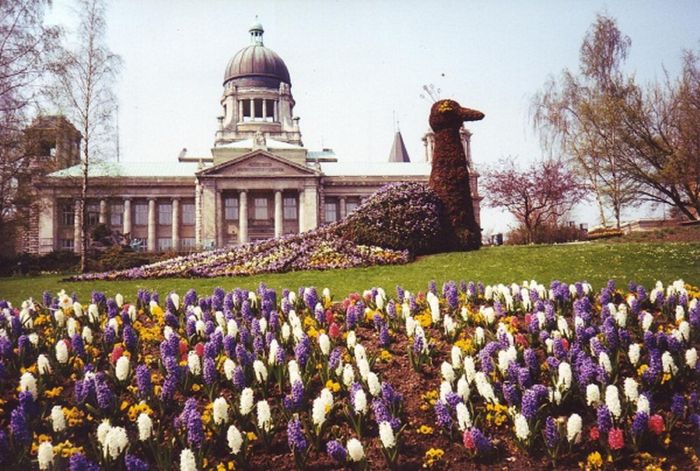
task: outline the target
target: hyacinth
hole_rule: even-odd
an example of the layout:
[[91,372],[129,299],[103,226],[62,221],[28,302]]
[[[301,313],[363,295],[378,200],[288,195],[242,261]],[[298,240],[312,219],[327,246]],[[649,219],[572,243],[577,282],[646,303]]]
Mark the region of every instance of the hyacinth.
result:
[[32,437],[27,422],[25,415],[21,407],[17,407],[11,412],[10,429],[13,440],[17,443],[28,445],[31,441]]
[[582,425],[582,419],[578,414],[574,413],[568,418],[566,428],[567,426],[567,440],[571,443],[577,442],[581,439]]
[[618,428],[612,428],[608,434],[608,445],[611,450],[621,450],[624,446],[624,435],[622,430]]
[[665,431],[665,425],[664,420],[662,416],[658,414],[653,414],[655,415],[650,416],[648,422],[648,427],[650,431],[656,435],[659,435]]
[[612,427],[612,418],[610,412],[608,408],[604,403],[597,408],[597,422],[598,428],[601,433],[607,433]]
[[120,427],[110,427],[107,431],[102,444],[105,456],[109,455],[110,459],[116,460],[128,445],[128,439],[125,428]]
[[346,462],[348,451],[338,440],[332,440],[326,443],[326,451],[329,456],[335,461],[342,464]]
[[137,419],[137,425],[139,436],[139,441],[145,441],[149,439],[152,435],[153,424],[152,420],[148,414],[141,412]]
[[456,405],[456,413],[458,425],[459,430],[463,432],[468,429],[472,426],[470,414],[468,409],[464,403],[460,402]]
[[50,417],[52,423],[52,427],[54,432],[60,432],[65,430],[66,426],[65,417],[62,407],[57,405],[58,406],[53,406],[51,410]]
[[127,471],[149,471],[150,465],[146,462],[133,455],[126,453],[124,460]]
[[557,444],[559,440],[559,431],[556,422],[552,416],[548,416],[545,422],[544,436],[546,445],[550,448],[554,448]]
[[180,471],[196,471],[197,469],[195,456],[193,452],[188,448],[186,448],[181,451],[180,456],[179,465],[180,463]]
[[118,380],[123,382],[127,380],[129,374],[130,368],[129,359],[125,356],[121,356],[116,363],[115,370],[115,374]]
[[38,448],[37,455],[38,462],[40,470],[44,470],[49,469],[49,467],[53,465],[54,455],[53,447],[50,441],[45,441],[40,444]]
[[213,420],[216,425],[220,425],[225,424],[228,420],[228,413],[229,407],[228,403],[225,398],[221,396],[214,400],[213,405]]
[[530,435],[530,428],[526,418],[521,414],[519,413],[515,415],[514,421],[514,425],[516,437],[520,440],[527,440]]
[[20,378],[19,389],[21,391],[29,391],[36,400],[38,398],[38,394],[36,378],[29,372],[24,372]]
[[301,422],[297,417],[288,421],[287,432],[288,444],[290,449],[294,452],[303,452],[308,448],[308,443],[304,435]]
[[347,441],[346,446],[347,452],[347,456],[350,461],[359,462],[364,459],[364,449],[360,441],[355,438],[352,438]]
[[272,429],[272,420],[270,408],[269,404],[266,400],[262,400],[257,403],[256,407],[257,413],[257,424],[259,429],[268,432]]
[[619,397],[618,390],[616,386],[612,385],[607,385],[605,392],[605,403],[607,408],[610,412],[616,419],[620,417],[622,412]]
[[451,416],[448,404],[439,399],[434,405],[438,425],[444,428],[449,430],[452,426],[453,420]]
[[638,437],[640,436],[647,430],[649,418],[648,414],[642,411],[640,411],[634,415],[630,429],[633,436]]
[[239,407],[239,411],[242,416],[248,415],[252,410],[254,406],[254,394],[252,388],[245,388],[242,392],[240,398]]
[[238,428],[234,425],[230,425],[227,431],[226,437],[227,439],[227,444],[232,454],[237,455],[240,451],[243,444],[243,438]]

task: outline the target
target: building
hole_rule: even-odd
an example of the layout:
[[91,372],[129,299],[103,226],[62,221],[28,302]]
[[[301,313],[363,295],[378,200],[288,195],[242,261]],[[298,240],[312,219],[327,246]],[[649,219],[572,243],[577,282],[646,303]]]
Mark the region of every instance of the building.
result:
[[[284,61],[272,50],[263,45],[263,26],[256,22],[250,29],[251,44],[237,52],[226,66],[223,83],[222,110],[210,156],[191,156],[185,148],[171,164],[140,162],[108,163],[90,166],[91,191],[87,206],[88,227],[101,223],[130,236],[134,247],[150,251],[183,251],[232,245],[310,230],[320,225],[338,220],[357,208],[362,200],[386,184],[399,181],[428,182],[432,149],[431,132],[425,137],[426,155],[422,162],[410,162],[401,135],[397,133],[390,157],[365,163],[343,162],[329,149],[314,151],[304,147],[298,119],[295,115],[290,74]],[[76,165],[52,173],[45,178],[41,190],[42,207],[37,244],[27,251],[44,252],[59,249],[78,251],[80,220],[75,210],[80,166]],[[478,175],[473,172],[472,189],[477,217],[479,213]],[[469,135],[465,129],[464,144],[470,164]]]

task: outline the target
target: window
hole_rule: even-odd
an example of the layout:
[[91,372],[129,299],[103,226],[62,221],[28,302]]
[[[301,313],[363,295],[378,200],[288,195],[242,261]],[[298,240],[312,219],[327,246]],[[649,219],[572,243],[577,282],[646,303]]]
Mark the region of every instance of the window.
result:
[[225,220],[231,221],[235,221],[239,219],[239,202],[238,198],[234,197],[228,197],[224,199],[224,204]]
[[139,226],[144,226],[148,224],[148,203],[135,203],[134,206],[134,225]]
[[355,211],[359,206],[359,202],[357,201],[351,200],[353,201],[346,201],[346,215],[351,213]]
[[283,200],[283,216],[285,220],[297,220],[297,199],[294,197],[285,197]]
[[172,225],[172,203],[158,203],[158,225]]
[[324,221],[328,223],[336,221],[338,217],[337,204],[335,201],[326,201],[324,204]]
[[258,118],[263,118],[263,100],[261,99],[254,99],[254,117],[257,121]]
[[73,226],[75,221],[75,207],[73,203],[63,203],[61,206],[60,221],[61,225],[68,226]]
[[184,203],[181,205],[182,211],[182,225],[195,225],[195,205],[192,203]]
[[123,222],[123,213],[124,209],[122,204],[112,204],[110,210],[110,224],[113,226],[122,226]]
[[99,203],[88,203],[86,208],[87,214],[87,222],[88,226],[93,226],[99,224],[100,207]]
[[171,249],[172,247],[172,239],[168,237],[169,238],[158,238],[157,241],[157,250],[160,251],[166,251]]
[[259,220],[264,220],[268,219],[268,202],[267,198],[254,198],[254,219]]
[[180,240],[181,246],[182,250],[189,250],[194,249],[195,245],[195,238],[183,238]]
[[62,250],[67,250],[71,251],[74,250],[74,240],[72,239],[59,239],[59,249]]
[[242,106],[243,116],[243,121],[246,122],[251,120],[251,113],[250,100],[242,100],[238,103]]
[[274,122],[274,114],[275,100],[266,100],[266,116],[265,121],[270,122]]

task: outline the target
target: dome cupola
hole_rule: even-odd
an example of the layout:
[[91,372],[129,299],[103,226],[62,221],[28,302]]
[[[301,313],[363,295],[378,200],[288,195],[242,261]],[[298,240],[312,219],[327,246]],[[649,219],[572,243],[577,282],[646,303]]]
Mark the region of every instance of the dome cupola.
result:
[[232,81],[239,86],[252,86],[277,87],[282,83],[291,84],[289,73],[285,63],[274,51],[264,46],[263,39],[264,30],[261,24],[257,19],[249,30],[251,41],[250,45],[238,51],[229,62],[226,68],[224,78],[224,85]]

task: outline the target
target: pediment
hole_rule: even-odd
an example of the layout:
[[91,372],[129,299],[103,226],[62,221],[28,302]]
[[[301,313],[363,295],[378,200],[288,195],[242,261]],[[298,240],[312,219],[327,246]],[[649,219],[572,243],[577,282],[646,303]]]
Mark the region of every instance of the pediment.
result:
[[229,161],[223,162],[217,165],[201,171],[196,174],[199,176],[218,176],[241,177],[286,177],[313,176],[319,174],[314,170],[281,157],[262,150],[256,150]]

